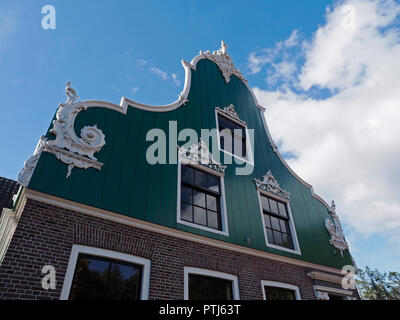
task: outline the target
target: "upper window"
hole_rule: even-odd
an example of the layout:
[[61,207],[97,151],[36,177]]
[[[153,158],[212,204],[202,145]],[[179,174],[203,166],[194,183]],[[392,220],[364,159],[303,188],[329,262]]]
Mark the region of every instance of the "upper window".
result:
[[288,211],[287,204],[264,195],[260,195],[263,214],[264,224],[266,231],[268,243],[283,247],[290,249],[294,249],[293,241],[290,228]]
[[249,139],[249,136],[246,124],[243,120],[241,120],[235,110],[235,108],[232,104],[222,109],[217,107],[216,112],[217,127],[219,136],[219,140],[218,141],[220,150],[221,150],[240,159],[251,163],[253,162],[251,146]]
[[180,219],[184,221],[221,231],[223,230],[222,226],[221,207],[221,186],[220,177],[195,168],[187,165],[181,165],[181,194]]
[[248,159],[246,147],[246,134],[245,127],[237,123],[230,120],[224,116],[218,114],[218,130],[220,135],[219,140],[221,150],[227,151],[229,153],[244,159]]

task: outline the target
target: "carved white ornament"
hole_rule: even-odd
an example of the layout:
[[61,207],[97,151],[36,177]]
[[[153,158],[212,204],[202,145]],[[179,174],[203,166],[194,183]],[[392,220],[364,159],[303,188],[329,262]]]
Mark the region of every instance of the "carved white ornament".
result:
[[247,125],[246,124],[243,120],[242,121],[239,117],[238,113],[237,113],[233,104],[230,104],[230,105],[223,108],[224,109],[217,107],[216,109],[222,113],[235,120],[243,124],[243,125]]
[[317,300],[329,300],[329,296],[327,292],[316,290],[315,292]]
[[332,203],[328,211],[333,219],[333,223],[328,217],[325,221],[325,226],[331,237],[330,241],[329,242],[335,247],[341,251],[344,250],[348,249],[348,243],[346,242],[338,215],[336,213],[336,207],[334,201],[332,201]]
[[17,179],[19,184],[25,187],[27,187],[30,181],[35,168],[42,152],[46,141],[47,140],[43,135],[40,139],[34,152],[30,157],[24,164],[24,166],[21,170],[18,175],[18,179]]
[[199,142],[200,143],[191,145],[188,150],[184,147],[178,147],[178,154],[182,163],[190,163],[199,164],[205,167],[223,174],[225,171],[226,167],[215,160],[209,150],[205,142],[201,138]]
[[207,50],[206,52],[200,51],[200,56],[204,57],[213,61],[217,64],[223,75],[227,84],[230,82],[230,77],[233,73],[235,75],[243,81],[247,81],[239,70],[235,66],[231,58],[227,53],[227,45],[221,40],[221,48],[216,51],[211,52]]
[[83,110],[87,110],[88,107],[78,101],[79,97],[74,89],[70,85],[68,81],[65,91],[68,100],[64,103],[61,103],[56,114],[56,120],[53,121],[53,128],[49,131],[56,136],[56,139],[47,141],[43,151],[52,153],[61,161],[68,165],[67,179],[71,174],[71,170],[75,167],[86,169],[90,167],[100,170],[103,164],[97,161],[94,154],[100,151],[105,144],[105,136],[101,130],[97,128],[97,125],[91,126],[85,126],[80,133],[80,137],[77,136],[74,129],[74,123],[77,115]]
[[254,181],[257,187],[258,188],[286,199],[290,201],[290,193],[289,193],[281,188],[279,184],[272,174],[270,170],[268,170],[267,174],[262,177],[262,180],[254,179]]

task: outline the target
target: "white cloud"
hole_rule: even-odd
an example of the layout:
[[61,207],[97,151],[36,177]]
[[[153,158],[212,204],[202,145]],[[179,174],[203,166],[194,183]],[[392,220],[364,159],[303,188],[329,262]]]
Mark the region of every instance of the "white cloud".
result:
[[[297,32],[271,49],[263,49],[249,55],[249,66],[253,73],[267,69],[269,89],[254,88],[255,93],[261,104],[267,106],[267,121],[274,139],[281,142],[281,152],[293,152],[297,156],[287,161],[295,171],[307,181],[314,185],[316,192],[328,200],[335,199],[339,214],[344,221],[357,232],[363,235],[380,234],[388,235],[400,245],[400,57],[400,33],[398,19],[400,12],[400,4],[393,1],[365,0],[350,0],[340,2],[327,10],[325,25],[319,27],[310,41],[300,41]],[[344,4],[355,8],[355,29],[346,29],[343,25],[344,14],[341,10]],[[304,64],[299,64],[299,52],[304,59]],[[327,91],[332,93],[327,97],[320,94]]]
[[177,75],[177,74],[172,73],[171,75],[173,82],[176,86],[179,86],[181,82],[180,81]]
[[149,70],[154,74],[160,77],[161,79],[166,80],[169,78],[167,73],[158,68],[153,67],[152,66]]
[[131,95],[133,95],[141,88],[137,87],[133,87],[135,88],[131,88],[131,89],[130,92],[131,90]]

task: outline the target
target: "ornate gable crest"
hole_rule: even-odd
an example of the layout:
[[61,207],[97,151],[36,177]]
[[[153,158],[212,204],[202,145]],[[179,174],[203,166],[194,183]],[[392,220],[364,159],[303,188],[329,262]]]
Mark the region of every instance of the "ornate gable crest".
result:
[[254,179],[254,181],[258,189],[259,188],[260,189],[276,195],[285,199],[290,200],[290,193],[289,193],[281,188],[279,184],[272,174],[270,170],[268,170],[267,174],[262,177],[262,180]]
[[29,183],[35,168],[46,143],[47,140],[43,135],[40,139],[34,152],[24,164],[24,166],[21,170],[18,175],[18,179],[17,179],[19,184],[25,187],[27,187]]
[[235,120],[243,124],[243,125],[247,125],[246,124],[243,120],[240,119],[238,114],[235,110],[235,108],[233,104],[229,104],[231,105],[225,107],[222,109],[218,107],[216,109],[222,113]]
[[207,50],[206,52],[200,51],[200,55],[216,63],[221,71],[225,79],[226,83],[230,83],[230,76],[233,74],[240,78],[243,81],[247,81],[239,70],[235,66],[232,60],[228,54],[227,55],[227,50],[228,46],[226,45],[224,41],[221,41],[221,48],[216,51],[211,52]]
[[329,241],[331,245],[332,245],[341,251],[344,250],[348,249],[348,243],[346,242],[338,215],[336,213],[336,207],[334,201],[332,201],[332,203],[328,210],[332,218],[333,222],[328,217],[325,221],[325,226],[327,230],[331,237]]
[[87,106],[79,102],[79,97],[74,89],[70,85],[68,81],[65,91],[67,98],[66,102],[60,104],[56,114],[56,120],[53,121],[53,128],[49,131],[56,136],[56,140],[50,140],[46,142],[43,151],[51,153],[55,155],[57,159],[68,165],[67,178],[71,175],[71,170],[75,167],[86,169],[90,167],[100,170],[104,163],[99,163],[93,154],[98,153],[105,144],[105,136],[101,130],[97,128],[97,125],[91,126],[86,126],[81,130],[79,138],[75,133],[74,124],[77,115],[83,110],[87,110]]
[[218,172],[224,174],[226,167],[215,160],[209,150],[205,142],[200,138],[199,143],[191,145],[187,150],[184,146],[180,147],[178,146],[178,154],[180,159],[182,163],[189,163],[201,165],[207,168]]

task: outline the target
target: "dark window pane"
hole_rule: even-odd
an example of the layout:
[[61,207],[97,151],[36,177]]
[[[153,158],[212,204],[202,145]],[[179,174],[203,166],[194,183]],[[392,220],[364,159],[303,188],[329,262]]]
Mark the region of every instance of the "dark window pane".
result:
[[207,223],[206,210],[201,208],[195,207],[194,208],[194,222],[201,225],[205,225],[206,227]]
[[282,220],[278,221],[280,222],[280,227],[282,232],[288,233],[287,229],[288,230],[290,229],[286,228],[287,223],[285,222],[287,221]]
[[278,230],[278,231],[280,230],[279,223],[279,219],[275,218],[277,217],[272,217],[271,215],[271,223],[272,227],[274,230]]
[[233,154],[233,137],[231,131],[227,129],[222,129],[224,130],[220,131],[220,145],[221,149]]
[[284,233],[280,234],[282,235],[282,245],[285,247],[293,249],[293,246],[290,235]]
[[203,172],[198,170],[195,170],[195,185],[205,188],[207,188],[206,181],[206,173]]
[[268,198],[263,196],[261,196],[262,209],[268,211],[269,213],[270,209],[269,202],[268,203]]
[[273,234],[271,229],[267,228],[266,228],[268,243],[273,244],[274,242]]
[[202,276],[193,274],[189,274],[189,300],[233,300],[232,281],[211,277]]
[[208,226],[215,229],[219,229],[219,221],[218,214],[215,212],[211,211],[207,211],[208,219]]
[[267,286],[264,288],[265,292],[266,300],[296,300],[295,296],[295,292],[293,290],[285,289],[286,288],[268,287]]
[[283,245],[283,241],[281,233],[277,231],[273,231],[274,239],[275,242],[273,242],[277,245],[281,246]]
[[269,199],[270,206],[272,214],[273,213],[279,214],[277,213],[279,213],[278,210],[277,202],[275,200],[271,199]]
[[209,174],[207,176],[207,187],[208,189],[219,193],[220,191],[219,183],[220,179],[219,177]]
[[79,254],[69,297],[70,300],[135,300],[140,299],[141,272],[142,267],[137,265],[99,257],[95,257]]
[[181,206],[181,219],[183,220],[192,222],[193,220],[193,206],[188,204],[182,203]]
[[280,202],[278,202],[279,214],[285,217],[287,217],[287,214],[286,205]]
[[217,211],[217,198],[213,196],[209,195],[207,195],[207,209],[214,210],[212,211]]
[[193,184],[194,182],[194,169],[188,166],[182,165],[181,168],[181,180],[189,184]]
[[193,203],[192,193],[192,189],[189,188],[185,186],[182,186],[181,191],[181,201],[189,203]]
[[193,203],[198,206],[205,207],[206,207],[206,202],[205,202],[206,197],[205,193],[194,190],[193,191]]
[[264,221],[265,225],[265,227],[270,228],[271,228],[271,224],[269,215],[263,214]]

